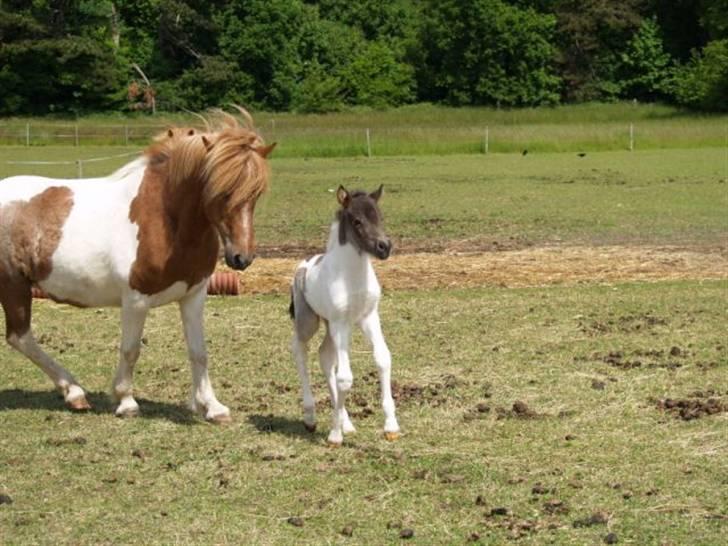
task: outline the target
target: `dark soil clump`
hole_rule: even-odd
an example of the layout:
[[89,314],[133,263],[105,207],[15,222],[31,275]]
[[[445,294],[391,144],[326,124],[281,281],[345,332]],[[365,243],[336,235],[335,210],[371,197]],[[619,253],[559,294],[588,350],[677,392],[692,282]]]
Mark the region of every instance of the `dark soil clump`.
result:
[[540,414],[531,409],[525,402],[517,401],[513,403],[511,410],[500,407],[496,407],[496,414],[498,419],[512,418],[523,419],[536,419],[545,416]]
[[658,408],[671,414],[677,418],[687,421],[721,413],[728,412],[728,405],[720,399],[715,397],[695,396],[708,394],[700,391],[692,393],[693,398],[678,399],[666,398],[655,402]]

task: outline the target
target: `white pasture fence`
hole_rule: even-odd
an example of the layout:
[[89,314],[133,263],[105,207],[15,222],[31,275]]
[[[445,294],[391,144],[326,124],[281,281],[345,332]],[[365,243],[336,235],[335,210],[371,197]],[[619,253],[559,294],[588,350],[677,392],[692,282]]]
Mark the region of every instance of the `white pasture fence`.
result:
[[[327,142],[323,145],[327,148],[337,147],[350,150],[356,142],[356,148],[367,157],[373,157],[377,151],[377,146],[399,136],[419,142],[426,146],[433,140],[440,138],[447,140],[451,137],[461,146],[468,140],[472,143],[471,153],[489,154],[494,146],[502,149],[504,144],[515,145],[513,131],[522,132],[517,126],[490,125],[466,127],[450,128],[403,126],[378,127],[377,129],[357,127],[327,127],[323,128],[287,127],[271,118],[260,130],[263,136],[277,140],[307,140],[311,137],[323,137]],[[0,144],[32,146],[37,145],[71,145],[77,147],[84,145],[123,145],[146,144],[154,135],[164,132],[171,124],[88,124],[78,123],[68,124],[56,123],[7,121],[0,123]],[[637,131],[634,122],[620,128],[604,127],[596,132],[607,138],[623,142],[624,148],[631,151],[635,149]],[[522,131],[537,131],[534,135],[536,140],[559,140],[561,136],[546,134],[533,127],[523,126]],[[517,141],[529,140],[521,137]],[[333,155],[351,155],[348,153]],[[591,136],[585,135],[587,141]]]
[[32,160],[8,160],[4,163],[11,165],[77,165],[78,178],[83,178],[83,165],[87,163],[92,163],[112,160],[124,157],[128,157],[140,154],[142,150],[125,153],[99,157],[83,159],[54,161]]

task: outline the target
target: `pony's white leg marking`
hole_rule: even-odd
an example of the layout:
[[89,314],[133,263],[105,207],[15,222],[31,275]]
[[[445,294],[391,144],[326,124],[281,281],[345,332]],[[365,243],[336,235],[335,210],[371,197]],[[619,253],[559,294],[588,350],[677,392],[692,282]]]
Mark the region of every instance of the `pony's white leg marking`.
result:
[[307,430],[312,432],[316,429],[315,406],[315,400],[312,392],[307,365],[307,359],[308,343],[300,339],[296,333],[294,333],[291,344],[291,349],[296,362],[302,389],[304,420],[304,424]]
[[392,440],[396,439],[400,429],[395,414],[395,406],[391,391],[391,354],[384,339],[379,318],[378,312],[375,310],[362,320],[360,324],[363,333],[372,345],[374,357],[379,373],[382,406],[385,417],[384,432],[387,439]]
[[344,433],[354,432],[355,428],[351,422],[345,408],[345,401],[347,393],[351,389],[353,382],[353,377],[350,366],[349,357],[349,349],[351,330],[350,325],[345,322],[337,322],[330,325],[329,335],[331,338],[333,347],[336,357],[336,378],[337,396],[335,412],[339,426]]
[[203,318],[204,306],[206,295],[206,282],[202,282],[200,286],[179,301],[180,309],[191,368],[192,376],[192,388],[190,402],[190,409],[203,414],[208,421],[222,423],[231,421],[230,410],[218,401],[214,393],[208,374],[208,360],[204,337]]
[[322,370],[326,380],[329,391],[332,407],[332,423],[330,432],[328,438],[328,442],[333,445],[340,445],[343,441],[343,430],[339,412],[337,411],[339,395],[336,377],[336,361],[337,357],[335,348],[327,328],[327,333],[319,349],[319,357]]
[[121,315],[122,332],[119,363],[113,383],[114,396],[120,403],[115,412],[118,417],[132,417],[139,414],[139,407],[133,396],[133,372],[140,353],[141,339],[145,321],[148,311],[148,306],[140,302],[134,301],[130,298],[125,298],[122,304]]
[[70,408],[78,410],[90,409],[83,390],[73,376],[66,370],[52,359],[36,342],[31,330],[19,336],[12,332],[6,337],[9,344],[32,361],[45,373],[49,376],[63,396],[65,401]]

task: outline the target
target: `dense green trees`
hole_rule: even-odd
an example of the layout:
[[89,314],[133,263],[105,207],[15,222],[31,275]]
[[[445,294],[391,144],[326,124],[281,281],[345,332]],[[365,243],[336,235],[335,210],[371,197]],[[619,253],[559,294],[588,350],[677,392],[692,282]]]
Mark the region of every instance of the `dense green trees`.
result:
[[[439,102],[456,105],[535,105],[571,101],[628,99],[669,101],[710,110],[728,110],[728,0],[494,0],[165,0],[0,0],[0,114],[90,111],[147,107],[155,96],[158,108],[198,110],[235,101],[256,108],[321,112],[357,105],[379,108],[421,101]],[[152,84],[150,88],[134,65],[138,66]]]

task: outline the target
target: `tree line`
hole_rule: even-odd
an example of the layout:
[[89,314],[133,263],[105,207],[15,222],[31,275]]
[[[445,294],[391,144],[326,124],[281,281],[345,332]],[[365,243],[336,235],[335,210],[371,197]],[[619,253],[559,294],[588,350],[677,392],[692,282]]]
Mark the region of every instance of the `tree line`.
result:
[[0,115],[60,113],[67,114],[118,110],[178,109],[199,110],[231,102],[273,111],[327,112],[358,106],[384,108],[417,102],[511,107],[614,100],[664,101],[704,110],[728,110],[728,0],[311,0],[0,0]]

